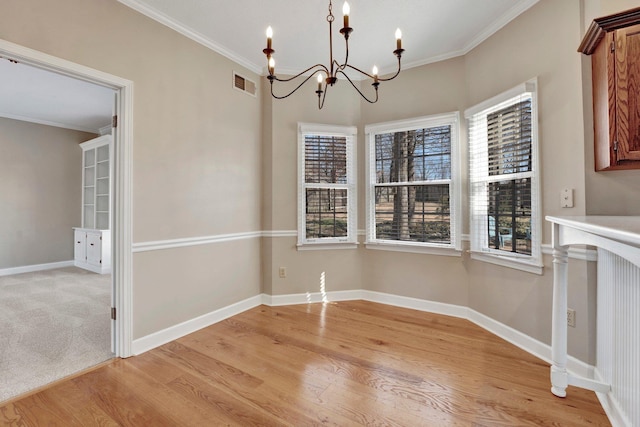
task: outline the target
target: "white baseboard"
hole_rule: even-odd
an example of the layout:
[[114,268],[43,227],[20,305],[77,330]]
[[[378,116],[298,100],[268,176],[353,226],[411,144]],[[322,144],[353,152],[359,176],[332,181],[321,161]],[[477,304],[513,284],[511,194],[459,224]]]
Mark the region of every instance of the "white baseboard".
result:
[[[521,332],[472,309],[468,309],[469,313],[468,320],[503,339],[551,365],[552,363],[552,353],[551,346],[541,342]],[[568,355],[567,364],[567,369],[572,375],[582,377],[594,379],[594,367],[574,357]]]
[[26,273],[48,270],[53,269],[63,268],[67,267],[74,266],[74,261],[73,260],[69,261],[65,261],[43,264],[32,265],[0,269],[0,276],[5,276]]
[[[499,337],[533,355],[551,364],[551,346],[543,343],[519,331],[465,306],[444,303],[370,291],[364,291],[364,300],[406,308],[414,309],[426,312],[451,316],[466,319]],[[567,368],[572,374],[593,379],[594,367],[585,363],[574,357],[568,356]]]
[[112,270],[111,266],[102,266],[104,265],[97,266],[90,264],[87,262],[82,262],[75,260],[74,263],[75,266],[98,274],[111,274]]
[[[628,427],[633,425],[628,419],[618,400],[613,395],[610,391],[609,393],[595,392],[607,416],[613,427]],[[597,381],[606,382],[599,371],[595,368],[594,377]]]
[[262,294],[262,303],[269,306],[278,306],[325,302],[347,301],[363,299],[364,291],[360,290],[351,290],[349,291],[336,291],[325,293],[316,292],[312,293],[281,295],[271,296],[273,295]]
[[451,316],[461,318],[467,318],[468,307],[451,304],[436,302],[415,298],[401,296],[373,291],[363,291],[364,295],[364,300],[405,308],[413,309],[426,312]]
[[[358,300],[363,300],[432,313],[446,315],[466,319],[546,362],[551,364],[551,347],[519,331],[465,306],[444,303],[366,290],[351,290],[322,293],[308,293],[281,295],[271,295],[261,294],[182,323],[135,340],[132,346],[134,356],[140,354],[159,346],[262,304],[270,306],[279,306],[310,303]],[[567,369],[572,375],[594,379],[594,367],[583,362],[569,355],[567,363]]]
[[132,344],[132,355],[138,355],[157,347],[211,325],[238,314],[255,307],[259,306],[262,302],[262,295],[255,296],[200,316],[146,336],[134,340]]

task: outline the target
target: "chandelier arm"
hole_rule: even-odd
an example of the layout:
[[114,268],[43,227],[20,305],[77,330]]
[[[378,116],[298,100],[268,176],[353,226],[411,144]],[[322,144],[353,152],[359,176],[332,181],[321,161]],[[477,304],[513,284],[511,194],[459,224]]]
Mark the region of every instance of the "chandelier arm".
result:
[[[396,72],[393,76],[386,78],[384,78],[378,77],[378,81],[382,82],[391,80],[398,76],[401,71],[401,67],[400,58],[398,60],[398,68]],[[349,64],[345,64],[345,67],[347,67],[364,75],[372,79],[376,79],[374,78],[376,77],[360,69]],[[346,74],[342,73],[346,76]]]
[[336,60],[332,58],[332,66],[335,65],[336,67],[336,72],[334,76],[334,78],[337,74],[337,70],[344,71],[347,67],[351,67],[348,65],[349,51],[348,37],[345,37],[345,45],[346,49],[345,56],[345,60],[343,64],[341,64]]
[[273,89],[273,81],[276,80],[281,82],[285,82],[293,79],[281,80],[278,79],[274,76],[270,76],[266,77],[269,78],[271,84],[270,83],[271,89],[271,94],[274,98],[279,99],[284,99],[290,96],[294,93],[312,77],[313,77],[313,74],[311,74],[298,85],[297,87],[287,94],[282,96],[278,96],[274,94]]
[[[293,80],[316,68],[322,69],[328,75],[329,75],[329,71],[327,67],[325,65],[321,64],[316,64],[312,66],[289,78],[283,79],[279,78],[275,75],[269,75],[266,77],[279,82],[288,82]],[[308,79],[308,77],[305,81],[305,83]],[[311,77],[313,74],[312,72]]]
[[[372,79],[376,79],[374,78],[376,77],[360,69],[349,64],[345,64],[345,68],[349,68],[362,74]],[[343,70],[342,72],[344,76],[345,75],[346,77],[346,75]],[[384,80],[379,78],[378,78],[378,80]]]
[[335,70],[334,77],[337,76],[337,71],[344,71],[347,67],[351,67],[345,62],[344,64],[340,64],[337,60],[334,60],[333,63],[336,67]]
[[[378,100],[378,94],[377,85],[374,84],[375,90],[375,99],[372,100],[367,97],[354,83],[349,77],[347,74],[340,70],[338,70],[346,79],[361,96],[363,99],[372,104],[377,102]],[[351,68],[356,68],[354,67],[348,66]]]
[[393,79],[399,75],[401,71],[401,59],[399,55],[398,58],[398,68],[396,72],[392,77],[384,78],[378,78],[379,81],[388,81]]
[[338,66],[340,70],[344,70],[348,65],[349,52],[349,48],[348,37],[345,37],[345,60],[343,64],[342,65],[338,64]]

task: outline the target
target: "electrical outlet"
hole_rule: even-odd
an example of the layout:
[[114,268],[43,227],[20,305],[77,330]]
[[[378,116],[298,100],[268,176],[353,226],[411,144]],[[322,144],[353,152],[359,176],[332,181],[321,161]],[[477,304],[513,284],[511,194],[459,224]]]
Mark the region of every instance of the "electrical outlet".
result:
[[567,309],[567,322],[568,326],[572,327],[576,327],[576,313],[574,309]]
[[279,277],[282,278],[286,278],[287,270],[286,272],[286,267],[280,267],[279,270]]

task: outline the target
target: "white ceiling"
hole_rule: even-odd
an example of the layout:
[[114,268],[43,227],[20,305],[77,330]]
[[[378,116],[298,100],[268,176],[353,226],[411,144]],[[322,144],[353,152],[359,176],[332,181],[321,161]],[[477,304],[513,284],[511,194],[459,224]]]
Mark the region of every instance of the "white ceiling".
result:
[[20,63],[15,63],[3,58],[0,62],[0,117],[29,121],[42,124],[95,133],[99,133],[99,129],[110,124],[114,102],[114,90]]
[[[320,61],[328,65],[329,49],[327,16],[329,0],[118,0],[122,3],[204,44],[257,73],[266,74],[266,60],[262,51],[266,46],[265,29],[270,25],[274,30],[273,46],[276,62],[276,73],[295,74]],[[397,59],[392,53],[395,48],[395,29],[400,28],[403,33],[403,68],[408,68],[465,54],[539,0],[350,0],[350,25],[354,30],[350,37],[350,64],[369,72],[373,65],[377,65],[381,73],[396,71]],[[343,63],[344,40],[338,31],[342,26],[342,12],[343,0],[333,0],[334,26],[334,58]]]
[[[265,28],[271,24],[274,31],[273,44],[276,62],[276,74],[295,74],[317,63],[328,64],[329,50],[327,17],[329,0],[118,0],[124,4],[154,19],[259,74],[265,74],[266,60],[262,51],[266,46]],[[395,71],[397,60],[392,52],[396,48],[394,35],[396,28],[402,29],[404,53],[402,59],[404,69],[463,55],[468,52],[538,1],[534,0],[350,0],[350,25],[354,30],[350,37],[349,64],[369,72],[375,64],[381,75]],[[113,90],[0,58],[0,116],[97,133],[98,129],[109,124],[113,106]],[[334,25],[334,58],[343,63],[344,40],[338,31],[342,24],[342,0],[333,3]]]

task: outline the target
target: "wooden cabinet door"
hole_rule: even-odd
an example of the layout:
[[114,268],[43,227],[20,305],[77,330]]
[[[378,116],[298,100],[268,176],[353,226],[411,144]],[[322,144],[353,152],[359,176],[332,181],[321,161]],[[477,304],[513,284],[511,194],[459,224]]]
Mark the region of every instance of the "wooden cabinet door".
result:
[[615,63],[616,87],[615,91],[616,103],[615,109],[616,115],[616,136],[614,148],[618,162],[627,160],[640,161],[640,24],[616,30],[615,35]]

